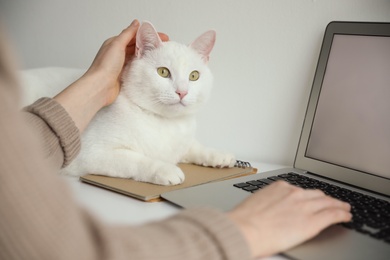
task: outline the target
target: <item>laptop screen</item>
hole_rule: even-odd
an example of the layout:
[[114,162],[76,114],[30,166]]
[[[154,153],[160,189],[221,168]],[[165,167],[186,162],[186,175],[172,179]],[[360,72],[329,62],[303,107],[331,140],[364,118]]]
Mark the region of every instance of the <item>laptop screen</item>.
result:
[[360,171],[373,174],[390,179],[390,37],[378,36],[347,35],[335,34],[332,43],[312,127],[306,152],[306,156],[315,159]]
[[327,27],[322,45],[301,135],[295,160],[294,167],[331,179],[381,193],[390,196],[390,23],[331,22]]

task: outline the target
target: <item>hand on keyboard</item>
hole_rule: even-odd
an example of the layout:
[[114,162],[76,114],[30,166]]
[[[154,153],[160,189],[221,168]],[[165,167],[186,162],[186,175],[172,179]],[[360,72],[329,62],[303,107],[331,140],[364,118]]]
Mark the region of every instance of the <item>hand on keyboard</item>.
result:
[[247,240],[251,248],[254,257],[262,257],[272,255],[284,251],[297,245],[313,237],[325,228],[333,224],[343,222],[347,222],[351,220],[350,205],[346,203],[327,196],[320,190],[306,190],[289,184],[283,181],[278,181],[258,191],[247,199],[236,208],[229,213],[230,218],[237,224]]
[[293,185],[306,189],[318,189],[323,191],[327,195],[348,203],[351,205],[351,212],[353,216],[352,220],[347,223],[343,223],[343,226],[347,228],[353,229],[363,234],[368,235],[376,239],[382,240],[387,243],[390,243],[390,203],[387,201],[357,192],[322,181],[318,180],[296,173],[291,172],[261,179],[257,179],[241,183],[234,184],[234,186],[243,190],[253,193],[278,180],[283,180]]

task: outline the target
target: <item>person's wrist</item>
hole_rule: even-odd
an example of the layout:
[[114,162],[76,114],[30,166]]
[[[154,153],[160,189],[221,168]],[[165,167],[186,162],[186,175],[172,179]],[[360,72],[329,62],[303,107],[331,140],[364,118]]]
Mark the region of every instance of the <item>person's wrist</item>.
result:
[[251,228],[247,228],[247,226],[244,221],[242,221],[237,211],[237,209],[234,210],[228,213],[228,216],[232,222],[234,222],[242,234],[246,241],[250,249],[252,257],[256,257],[256,253],[253,247],[253,243],[254,239],[251,233],[252,233],[253,230]]
[[115,86],[116,82],[109,77],[104,73],[97,70],[89,70],[79,79],[89,86],[88,90],[93,96],[93,100],[99,109],[111,104],[115,100],[117,93],[115,93]]
[[119,81],[115,79],[111,76],[101,71],[97,70],[88,70],[83,76],[84,80],[86,80],[91,88],[91,93],[95,93],[95,101],[99,104],[100,108],[110,105],[116,98],[119,92]]

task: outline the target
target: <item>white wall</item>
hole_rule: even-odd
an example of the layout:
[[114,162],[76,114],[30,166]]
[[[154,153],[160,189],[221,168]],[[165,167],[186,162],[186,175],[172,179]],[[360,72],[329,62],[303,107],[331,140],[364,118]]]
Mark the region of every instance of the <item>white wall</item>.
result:
[[167,33],[172,40],[188,43],[201,33],[211,28],[217,30],[217,43],[211,57],[210,65],[215,75],[215,86],[211,100],[199,116],[198,138],[205,144],[234,152],[238,157],[246,160],[285,164],[292,164],[298,140],[324,30],[328,22],[335,20],[390,21],[390,1],[386,0],[249,0],[236,1],[220,0],[149,0],[145,1],[125,0],[63,0],[1,0],[2,19],[8,29],[23,68],[54,66],[76,67],[85,68],[89,65],[102,42],[113,34],[117,34],[135,18],[151,21],[159,31]]

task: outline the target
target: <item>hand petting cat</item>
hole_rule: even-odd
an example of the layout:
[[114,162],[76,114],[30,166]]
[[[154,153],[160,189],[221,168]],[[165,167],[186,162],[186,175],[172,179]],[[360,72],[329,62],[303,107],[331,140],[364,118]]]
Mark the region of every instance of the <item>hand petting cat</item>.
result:
[[[139,20],[135,20],[118,35],[108,39],[103,43],[87,73],[92,73],[96,72],[104,74],[103,78],[107,80],[107,86],[112,88],[112,94],[107,96],[107,100],[106,105],[111,104],[116,98],[119,93],[120,87],[120,78],[124,68],[127,64],[129,60],[131,60],[135,53],[136,45],[136,33],[139,27]],[[162,41],[168,41],[169,37],[163,33],[158,33]]]
[[[118,35],[108,39],[104,42],[87,72],[82,77],[60,93],[54,99],[62,105],[72,117],[81,132],[83,132],[90,121],[101,108],[110,104],[115,100],[120,90],[120,78],[124,67],[130,58],[134,55],[135,47],[135,36],[139,27],[139,20],[134,20],[131,24]],[[168,36],[160,32],[160,36],[163,41],[168,41]]]
[[[95,174],[126,178],[163,185],[174,185],[182,183],[186,177],[177,164],[183,162],[196,164],[209,167],[233,167],[236,161],[234,155],[203,146],[195,139],[196,113],[208,99],[212,88],[213,77],[208,65],[209,57],[215,43],[216,33],[211,30],[202,34],[189,45],[169,41],[167,36],[156,31],[152,24],[145,22],[141,26],[136,20],[118,35],[105,41],[88,71],[77,81],[56,97],[76,120],[76,124],[83,133],[81,151],[77,158],[60,172],[73,175]],[[75,99],[69,98],[71,94]]]

